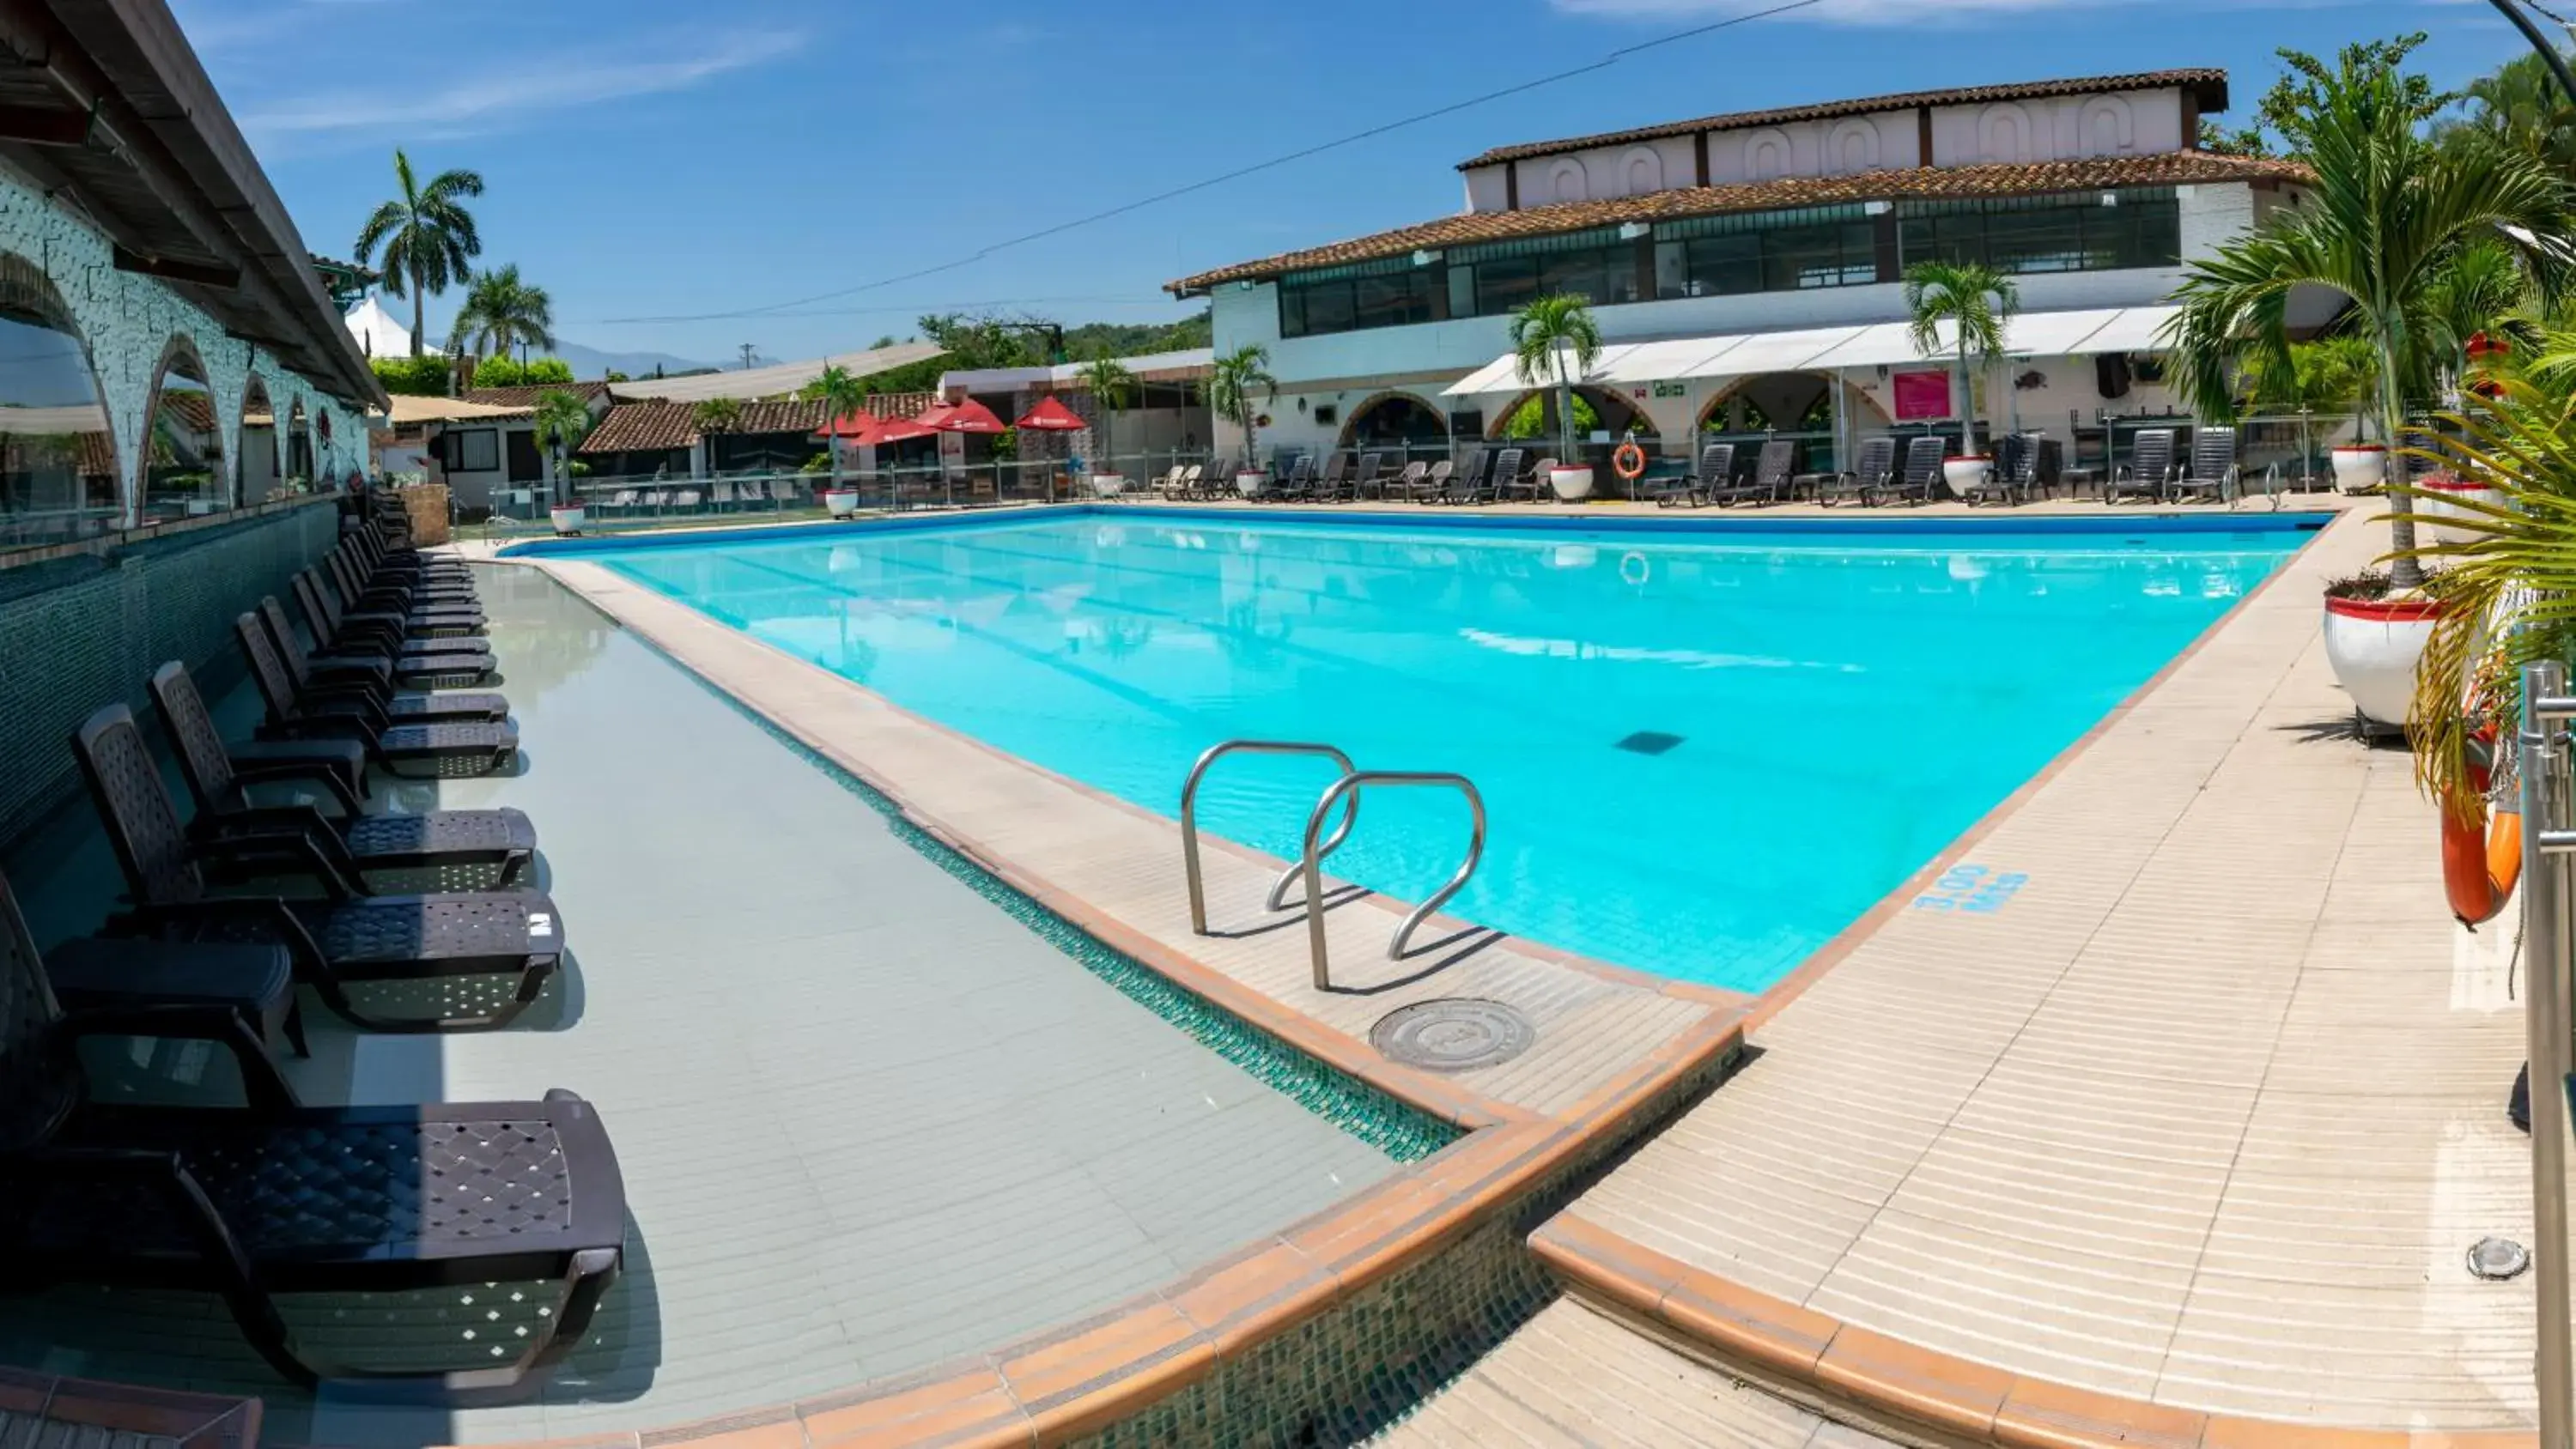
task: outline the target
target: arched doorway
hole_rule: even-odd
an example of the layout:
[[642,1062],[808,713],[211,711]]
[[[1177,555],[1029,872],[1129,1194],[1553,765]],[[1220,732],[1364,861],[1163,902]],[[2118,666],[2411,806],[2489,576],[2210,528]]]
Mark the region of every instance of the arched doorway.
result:
[[[1593,433],[1608,432],[1614,440],[1632,434],[1652,452],[1661,435],[1650,414],[1615,392],[1590,386],[1573,388],[1575,429],[1579,449]],[[1493,439],[1553,446],[1559,436],[1556,389],[1544,388],[1523,393],[1498,412],[1489,432]]]
[[144,438],[142,517],[148,522],[226,511],[237,505],[234,478],[223,457],[223,435],[205,365],[192,339],[175,337],[165,348],[148,400]]
[[58,542],[110,529],[123,522],[125,505],[116,445],[88,347],[65,300],[37,266],[15,255],[0,254],[0,547]]
[[318,482],[327,482],[330,474],[336,471],[337,456],[333,446],[333,423],[332,410],[326,406],[315,410],[315,476]]
[[278,443],[279,435],[271,397],[264,382],[255,374],[249,378],[245,391],[235,460],[240,497],[245,505],[259,503],[278,491],[283,477]]
[[1418,458],[1426,461],[1447,456],[1450,430],[1446,417],[1428,401],[1408,393],[1388,392],[1371,397],[1352,413],[1342,431],[1338,446],[1345,451],[1396,453],[1407,461]]
[[309,413],[303,398],[297,397],[292,404],[283,430],[286,452],[284,467],[286,491],[309,492],[315,475],[315,453]]

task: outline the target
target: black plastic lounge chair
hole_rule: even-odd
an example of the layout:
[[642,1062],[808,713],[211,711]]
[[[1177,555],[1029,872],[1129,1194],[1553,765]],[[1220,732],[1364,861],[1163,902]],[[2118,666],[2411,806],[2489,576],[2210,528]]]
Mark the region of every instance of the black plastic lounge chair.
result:
[[[416,624],[400,615],[376,612],[352,613],[343,610],[336,588],[309,568],[289,580],[309,635],[328,651],[399,657],[490,657],[489,640],[463,630],[482,627],[461,620]],[[437,629],[437,637],[417,637],[423,629]]]
[[[622,1266],[625,1211],[622,1176],[597,1112],[571,1092],[553,1091],[541,1102],[338,1108],[303,1107],[254,1033],[230,1010],[185,1002],[66,1012],[52,990],[14,898],[0,881],[0,1283],[35,1288],[57,1283],[108,1283],[219,1294],[249,1344],[288,1381],[307,1386],[335,1378],[409,1379],[455,1395],[499,1397],[528,1389],[587,1332],[598,1304]],[[361,1294],[536,1281],[561,1284],[560,1294],[507,1359],[479,1369],[405,1373],[336,1363],[298,1344],[275,1295],[314,1292]],[[248,1101],[246,1107],[148,1107],[91,1102],[75,1045],[97,1035],[207,1041],[230,1052]]]
[[1896,466],[1896,439],[1888,436],[1874,436],[1862,443],[1851,469],[1839,473],[1819,486],[1818,502],[1829,505],[1846,498],[1867,504],[1893,485]]
[[353,589],[363,593],[400,593],[419,597],[423,601],[471,604],[476,589],[471,575],[422,564],[378,564],[362,551],[358,540],[346,539],[331,555]]
[[2143,497],[2153,501],[2165,500],[2174,470],[2174,432],[2169,429],[2151,429],[2138,432],[2133,439],[2130,463],[2118,467],[2102,484],[2102,496],[2106,505],[2127,497]]
[[468,616],[480,621],[481,609],[470,584],[422,583],[381,575],[365,576],[346,548],[334,550],[325,560],[325,566],[340,584],[346,606],[355,609],[427,615],[432,614]]
[[1361,455],[1353,470],[1338,489],[1324,495],[1324,501],[1356,501],[1366,496],[1370,489],[1382,487],[1384,479],[1384,460],[1382,452],[1369,452]]
[[[360,871],[419,870],[474,874],[473,888],[496,888],[514,883],[531,861],[537,844],[534,826],[523,812],[510,808],[373,816],[333,771],[313,765],[275,764],[237,767],[183,664],[173,661],[158,669],[149,682],[167,735],[197,808],[188,825],[192,841],[288,830],[330,835]],[[261,806],[252,799],[253,786],[286,783],[315,784],[337,809],[336,817],[311,804]],[[470,882],[453,877],[441,883],[459,887]]]
[[[320,661],[312,659],[272,599],[263,604],[261,634],[285,669],[290,684],[299,700],[343,695],[372,701],[395,723],[498,722],[509,717],[507,697],[497,693],[454,690],[423,691],[396,687],[393,668],[381,658]],[[235,745],[237,757],[245,747]]]
[[1316,470],[1313,455],[1300,452],[1294,459],[1279,485],[1279,495],[1282,499],[1296,500],[1312,496],[1316,481]]
[[1443,459],[1432,462],[1422,474],[1415,476],[1409,467],[1405,476],[1404,494],[1409,500],[1417,502],[1435,502],[1445,495],[1456,469],[1452,460]]
[[1293,502],[1332,496],[1339,492],[1348,478],[1353,459],[1349,454],[1336,451],[1325,458],[1319,472],[1310,467],[1306,486],[1294,495],[1288,495]]
[[1714,489],[1731,486],[1734,451],[1733,443],[1708,444],[1700,451],[1696,472],[1665,480],[1654,485],[1650,493],[1659,507],[1689,506],[1696,507],[1706,505]]
[[1523,459],[1516,456],[1507,458],[1510,468],[1498,467],[1494,482],[1498,497],[1504,501],[1528,501],[1533,503],[1551,501],[1548,483],[1550,470],[1557,464],[1554,458],[1539,458],[1522,467]]
[[1777,503],[1789,499],[1794,481],[1798,447],[1792,440],[1767,440],[1758,455],[1752,477],[1747,482],[1711,489],[1709,501],[1723,508],[1738,503]]
[[[527,890],[409,895],[371,895],[352,861],[333,839],[296,831],[230,833],[192,841],[128,709],[116,704],[94,714],[73,738],[76,754],[124,874],[132,909],[111,920],[107,934],[149,936],[166,940],[265,941],[284,946],[294,958],[296,976],[346,1019],[374,1031],[405,1032],[496,1028],[506,1025],[534,1001],[559,965],[564,943],[559,916],[548,896]],[[344,992],[350,982],[439,980],[463,977],[506,978],[509,998],[486,1010],[421,1017],[386,1017],[360,1010]],[[254,864],[266,875],[309,878],[320,899],[209,895],[207,866],[228,872],[236,861]]]
[[2187,463],[2167,484],[2166,495],[2177,500],[2198,494],[2214,501],[2233,501],[2240,495],[2242,474],[2238,458],[2238,432],[2234,427],[2203,426],[2195,432]]
[[274,596],[264,596],[258,611],[283,659],[302,653],[306,660],[305,674],[328,677],[363,675],[376,677],[407,690],[471,689],[491,682],[495,664],[488,652],[396,653],[354,645],[325,650],[303,642]]
[[1960,493],[1960,501],[1973,507],[1982,499],[1997,499],[2010,506],[2026,496],[2035,460],[2034,440],[2027,435],[2007,434],[1996,441],[1994,464],[1980,481],[1967,485]]
[[369,763],[395,775],[457,778],[485,775],[505,765],[517,753],[517,726],[508,720],[395,722],[379,702],[359,692],[299,690],[265,629],[254,615],[244,614],[236,619],[236,633],[268,711],[258,736],[271,740],[339,739],[356,742],[364,749]]
[[1924,434],[1909,441],[1901,471],[1895,482],[1878,495],[1920,504],[1933,501],[1945,486],[1944,465],[1947,455],[1947,440],[1936,436]]
[[471,584],[473,579],[469,566],[459,560],[427,557],[411,547],[406,536],[399,539],[379,524],[357,529],[349,540],[358,551],[363,574],[379,574],[411,580]]

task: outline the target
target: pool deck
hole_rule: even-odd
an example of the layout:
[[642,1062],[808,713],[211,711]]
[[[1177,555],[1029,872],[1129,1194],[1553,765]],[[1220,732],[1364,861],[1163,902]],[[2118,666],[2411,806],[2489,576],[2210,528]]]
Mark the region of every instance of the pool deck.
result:
[[[2312,494],[2296,507],[2352,510],[2163,675],[1750,1012],[1754,1060],[1536,1234],[1532,1246],[1587,1302],[1652,1331],[1583,1339],[1594,1372],[1661,1383],[1704,1360],[1845,1421],[2019,1445],[2105,1442],[2391,1444],[2410,1434],[2529,1436],[2533,1307],[2528,1282],[2479,1283],[2462,1261],[2478,1237],[2529,1238],[2528,1145],[2501,1110],[2522,1047],[2510,927],[2462,932],[2443,903],[2432,809],[2416,794],[2405,752],[2356,742],[2318,639],[2316,588],[2377,554],[2376,507]],[[1583,1110],[1619,1073],[1735,1016],[1725,999],[1510,944],[1364,1001],[1312,990],[1300,931],[1196,939],[1184,919],[1173,825],[945,731],[587,563],[559,558],[541,566],[688,664],[904,802],[926,824],[1094,932],[1395,1093],[1466,1122],[1529,1123]],[[1550,1053],[1469,1078],[1428,1078],[1374,1058],[1366,1023],[1418,995],[1503,995],[1543,1011]],[[1566,1323],[1552,1307],[1405,1425],[1395,1442],[1463,1442],[1444,1415],[1488,1412]],[[1950,865],[2029,877],[1993,914],[1910,908]],[[1275,867],[1248,853],[1211,849],[1209,895],[1218,925],[1244,921]],[[1333,912],[1336,969],[1375,969],[1390,916],[1376,905]],[[1789,1418],[1747,1442],[1823,1443],[1831,1433]],[[2104,511],[2060,502],[2024,514]]]

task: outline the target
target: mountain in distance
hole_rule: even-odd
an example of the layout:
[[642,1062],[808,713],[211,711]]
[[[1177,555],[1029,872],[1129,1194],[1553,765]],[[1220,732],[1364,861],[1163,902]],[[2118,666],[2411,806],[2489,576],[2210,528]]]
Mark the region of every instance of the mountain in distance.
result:
[[612,369],[638,379],[653,376],[658,365],[663,376],[717,370],[717,364],[651,351],[605,351],[558,338],[558,345],[549,351],[569,365],[577,379],[596,380]]

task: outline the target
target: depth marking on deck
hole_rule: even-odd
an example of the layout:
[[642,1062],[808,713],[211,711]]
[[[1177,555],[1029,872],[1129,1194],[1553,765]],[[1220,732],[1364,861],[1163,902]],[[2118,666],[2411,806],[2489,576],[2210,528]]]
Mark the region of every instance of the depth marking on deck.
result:
[[1997,913],[2010,903],[2031,878],[2025,873],[2011,872],[1998,873],[1974,864],[1961,864],[1944,873],[1932,887],[1913,901],[1913,909],[1988,915]]

